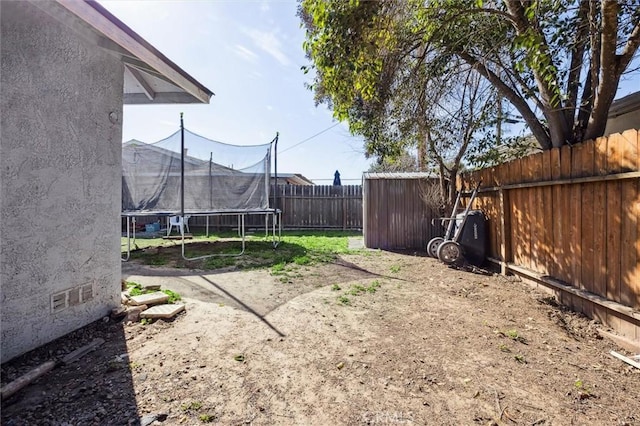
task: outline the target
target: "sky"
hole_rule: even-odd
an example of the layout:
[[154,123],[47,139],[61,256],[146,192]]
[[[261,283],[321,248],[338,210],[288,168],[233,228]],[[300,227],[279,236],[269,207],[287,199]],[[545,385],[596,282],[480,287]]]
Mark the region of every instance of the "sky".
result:
[[297,2],[293,0],[272,1],[168,1],[116,1],[100,0],[102,5],[194,78],[215,93],[208,105],[129,105],[124,107],[123,128],[123,142],[132,139],[150,143],[163,139],[179,129],[179,113],[184,112],[185,128],[205,137],[230,144],[252,145],[270,142],[279,131],[278,154],[278,173],[299,173],[319,184],[331,184],[336,170],[340,171],[342,184],[360,184],[362,173],[369,168],[371,161],[364,157],[362,139],[350,135],[346,124],[335,121],[330,110],[322,105],[316,107],[312,92],[304,86],[312,79],[301,71],[301,67],[309,64],[302,48],[305,33],[296,14]]
[[[179,129],[179,114],[184,111],[186,128],[205,137],[230,144],[249,145],[268,143],[279,133],[278,154],[278,173],[299,173],[319,184],[332,184],[335,170],[339,170],[343,184],[360,184],[363,171],[368,170],[372,161],[365,158],[362,139],[350,135],[347,125],[333,120],[331,111],[323,105],[316,106],[311,91],[304,86],[312,80],[300,68],[309,64],[302,48],[305,33],[296,14],[297,4],[296,0],[127,0],[100,0],[101,4],[194,78],[215,93],[208,105],[129,105],[124,107],[123,142],[134,138],[149,143],[163,139]],[[639,75],[635,73],[622,79],[616,99],[637,90]],[[507,132],[520,133],[523,127],[513,126]]]

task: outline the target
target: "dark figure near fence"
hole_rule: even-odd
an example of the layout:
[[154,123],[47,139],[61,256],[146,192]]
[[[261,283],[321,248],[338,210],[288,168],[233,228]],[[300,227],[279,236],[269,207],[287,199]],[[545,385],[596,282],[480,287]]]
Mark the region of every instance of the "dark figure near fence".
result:
[[340,174],[338,170],[337,169],[334,175],[334,179],[333,184],[335,186],[341,186],[341,183]]

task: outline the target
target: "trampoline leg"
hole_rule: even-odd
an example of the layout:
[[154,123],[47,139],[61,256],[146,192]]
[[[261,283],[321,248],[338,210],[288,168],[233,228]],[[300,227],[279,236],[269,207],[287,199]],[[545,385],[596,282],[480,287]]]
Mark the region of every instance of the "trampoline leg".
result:
[[242,248],[239,253],[219,254],[212,254],[194,257],[187,257],[185,251],[185,237],[183,232],[181,236],[182,238],[182,258],[189,261],[205,259],[215,257],[237,257],[242,255],[245,253],[246,245],[246,236],[245,217],[246,213],[237,213],[238,223],[238,235],[242,240]]
[[121,256],[121,261],[125,262],[129,260],[130,256],[130,241],[131,243],[130,236],[130,218],[131,217],[127,216],[127,225],[126,223],[127,231],[127,254],[125,258],[122,258]]
[[241,224],[242,230],[241,234],[242,240],[242,250],[239,255],[240,255],[244,254],[245,250],[245,216],[243,213],[241,216]]
[[[278,246],[281,240],[281,227],[280,212],[275,212],[275,211],[271,214],[273,214],[272,231],[272,245],[274,249]],[[276,223],[277,221],[278,229],[278,238],[276,241]]]
[[209,235],[209,217],[207,214],[206,219],[206,236],[208,239]]

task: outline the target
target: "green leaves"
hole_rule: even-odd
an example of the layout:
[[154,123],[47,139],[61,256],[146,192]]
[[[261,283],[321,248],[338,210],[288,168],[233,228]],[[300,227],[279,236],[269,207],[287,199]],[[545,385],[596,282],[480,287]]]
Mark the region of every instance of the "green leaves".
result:
[[[553,0],[490,2],[482,0],[390,0],[383,1],[301,0],[299,13],[307,34],[303,46],[312,65],[302,68],[303,72],[315,71],[313,81],[308,86],[314,90],[317,102],[329,104],[338,120],[348,120],[351,131],[365,136],[368,153],[383,156],[404,153],[407,142],[420,140],[416,132],[424,118],[424,105],[449,90],[447,80],[472,68],[481,73],[507,102],[511,102],[543,147],[557,145],[570,141],[573,136],[586,133],[577,126],[596,125],[587,119],[575,120],[579,109],[588,118],[596,96],[607,99],[608,93],[591,93],[587,79],[615,89],[622,69],[606,73],[610,63],[600,63],[600,45],[605,38],[601,15],[606,8],[617,7],[618,25],[608,37],[618,42],[618,56],[628,45],[627,56],[637,52],[640,43],[630,36],[640,16],[640,2],[606,3],[601,0],[593,0],[593,8],[578,0]],[[576,100],[584,98],[586,102],[581,105]],[[613,80],[608,86],[603,79]]]

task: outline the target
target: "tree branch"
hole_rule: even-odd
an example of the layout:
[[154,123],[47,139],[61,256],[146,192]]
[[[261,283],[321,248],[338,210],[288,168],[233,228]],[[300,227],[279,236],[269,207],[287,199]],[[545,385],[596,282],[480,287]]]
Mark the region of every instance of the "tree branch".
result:
[[627,67],[633,58],[640,46],[640,21],[638,21],[634,27],[622,51],[621,55],[618,56],[618,69],[621,74]]
[[530,128],[534,136],[544,151],[551,148],[551,140],[547,130],[542,125],[531,109],[529,105],[521,96],[505,83],[492,71],[488,68],[476,58],[465,52],[459,54],[461,58],[475,69],[501,92],[512,104],[519,112]]
[[600,79],[595,96],[591,113],[585,134],[585,139],[590,140],[600,136],[604,133],[609,108],[615,95],[621,73],[618,69],[616,57],[616,52],[618,29],[618,25],[617,18],[619,10],[619,3],[615,0],[602,0],[601,8],[602,20],[600,60]]
[[572,127],[574,122],[576,113],[575,109],[580,85],[580,76],[583,64],[584,53],[586,48],[586,43],[589,26],[588,18],[589,10],[589,1],[584,1],[580,3],[577,20],[577,30],[574,37],[574,44],[571,50],[571,55],[570,69],[568,74],[566,86],[567,88],[567,100],[565,103],[565,119]]
[[[569,127],[562,108],[562,101],[557,90],[554,91],[554,87],[558,87],[558,81],[557,67],[555,67],[545,35],[538,26],[528,21],[525,13],[525,9],[520,1],[514,0],[505,0],[506,8],[514,18],[516,32],[520,35],[534,35],[539,41],[537,48],[534,54],[542,58],[547,58],[551,65],[540,69],[536,67],[531,67],[544,107],[542,110],[545,117],[549,123],[549,135],[553,146],[558,147],[564,144],[569,138]],[[528,49],[530,54],[533,49]]]

